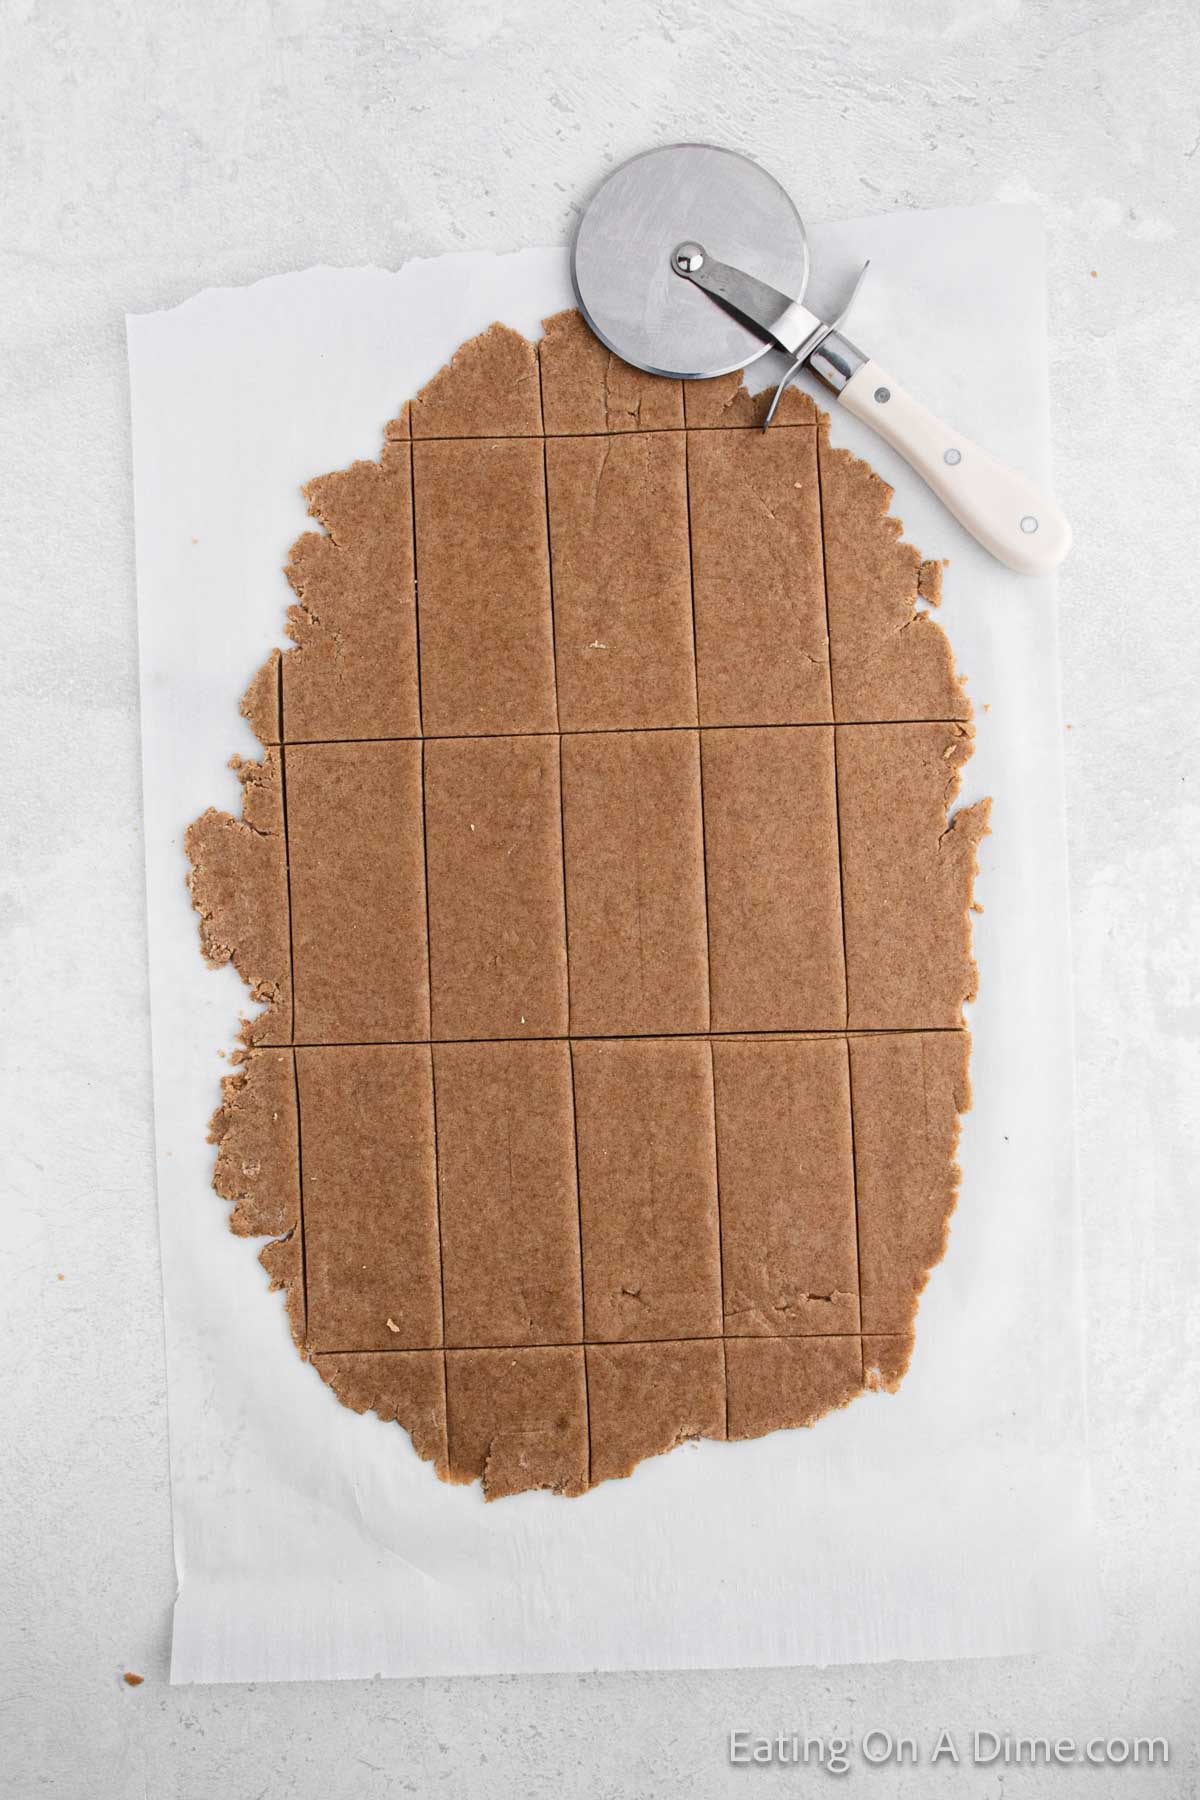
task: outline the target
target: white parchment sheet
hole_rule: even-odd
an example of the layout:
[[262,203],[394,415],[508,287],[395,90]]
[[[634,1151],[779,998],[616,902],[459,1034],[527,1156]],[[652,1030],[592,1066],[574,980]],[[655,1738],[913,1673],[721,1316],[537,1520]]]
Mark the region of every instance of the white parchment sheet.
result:
[[[962,796],[994,795],[993,835],[983,843],[976,944],[983,985],[973,1015],[975,1104],[962,1138],[963,1189],[949,1250],[921,1305],[914,1364],[899,1396],[869,1395],[813,1428],[744,1444],[687,1446],[577,1500],[532,1493],[485,1506],[479,1491],[441,1485],[398,1427],[349,1412],[296,1354],[251,1242],[229,1235],[204,1135],[245,992],[235,973],[204,968],[184,880],[183,829],[208,805],[239,806],[229,754],[256,754],[237,699],[280,632],[289,595],[280,565],[307,520],[299,486],[314,475],[379,454],[383,424],[464,340],[498,317],[529,335],[571,299],[566,252],[556,248],[415,262],[396,273],[320,269],[201,295],[170,312],[130,318],[151,993],[175,1543],[179,1582],[171,1679],[184,1682],[606,1668],[767,1665],[1011,1653],[1071,1643],[1093,1626],[1073,1149],[1071,1019],[1054,582],[1014,577],[979,551],[896,457],[833,405],[833,438],[868,457],[896,488],[895,510],[925,557],[949,556],[943,617],[978,710],[978,748]],[[993,206],[818,226],[812,234],[818,306],[836,300],[860,262],[873,261],[851,334],[922,398],[996,453],[1048,479],[1047,357],[1041,224],[1028,209]]]

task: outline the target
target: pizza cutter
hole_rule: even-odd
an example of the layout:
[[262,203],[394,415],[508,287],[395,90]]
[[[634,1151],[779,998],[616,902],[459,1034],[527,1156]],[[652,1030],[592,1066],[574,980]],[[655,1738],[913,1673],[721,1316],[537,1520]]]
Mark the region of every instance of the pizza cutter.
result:
[[852,415],[870,426],[910,463],[965,528],[995,557],[1019,573],[1040,574],[1057,566],[1071,546],[1070,526],[1051,495],[933,417],[841,331],[863,276],[840,317],[828,324],[802,305],[810,266],[804,223],[784,188],[760,165],[740,153],[709,145],[681,144],[645,152],[620,166],[603,183],[582,215],[574,247],[573,278],[580,307],[593,332],[621,359],[651,373],[684,379],[709,378],[746,367],[775,346],[793,359],[766,416],[768,426],[784,390],[803,365],[820,377]]

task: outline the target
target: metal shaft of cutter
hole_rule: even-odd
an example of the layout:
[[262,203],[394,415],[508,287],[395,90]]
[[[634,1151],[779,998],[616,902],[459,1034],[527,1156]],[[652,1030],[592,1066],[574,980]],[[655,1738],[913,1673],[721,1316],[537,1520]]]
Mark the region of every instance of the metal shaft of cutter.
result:
[[797,365],[805,361],[835,391],[840,391],[867,358],[835,329],[841,320],[827,325],[801,304],[761,280],[710,255],[701,244],[688,239],[675,248],[671,264],[677,274],[692,282],[729,311],[793,356]]

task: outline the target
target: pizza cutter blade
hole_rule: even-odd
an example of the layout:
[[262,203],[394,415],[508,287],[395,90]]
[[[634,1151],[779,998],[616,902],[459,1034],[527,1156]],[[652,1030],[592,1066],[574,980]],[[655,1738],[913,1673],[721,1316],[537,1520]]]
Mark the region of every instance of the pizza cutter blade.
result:
[[1021,573],[1038,574],[1056,567],[1070,549],[1071,528],[1052,496],[932,416],[841,332],[855,295],[836,322],[825,322],[802,305],[809,272],[809,251],[802,219],[786,191],[762,166],[740,153],[707,144],[681,144],[649,151],[621,165],[602,184],[583,213],[573,249],[572,274],[581,311],[596,336],[620,358],[650,373],[684,379],[712,378],[747,366],[775,346],[788,352],[792,361],[766,417],[769,424],[785,386],[806,366],[831,388],[848,412],[871,427],[909,462],[965,528],[996,558]]

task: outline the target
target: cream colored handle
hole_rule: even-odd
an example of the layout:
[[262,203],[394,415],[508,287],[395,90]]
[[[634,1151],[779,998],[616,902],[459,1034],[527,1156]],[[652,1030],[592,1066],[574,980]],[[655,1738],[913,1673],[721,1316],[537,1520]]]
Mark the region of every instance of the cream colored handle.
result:
[[968,439],[947,427],[911,398],[874,362],[869,360],[856,371],[839,395],[840,402],[853,416],[870,426],[917,471],[959,522],[997,559],[1021,574],[1042,574],[1056,567],[1068,553],[1072,539],[1070,525],[1052,497],[1027,478],[997,461]]

